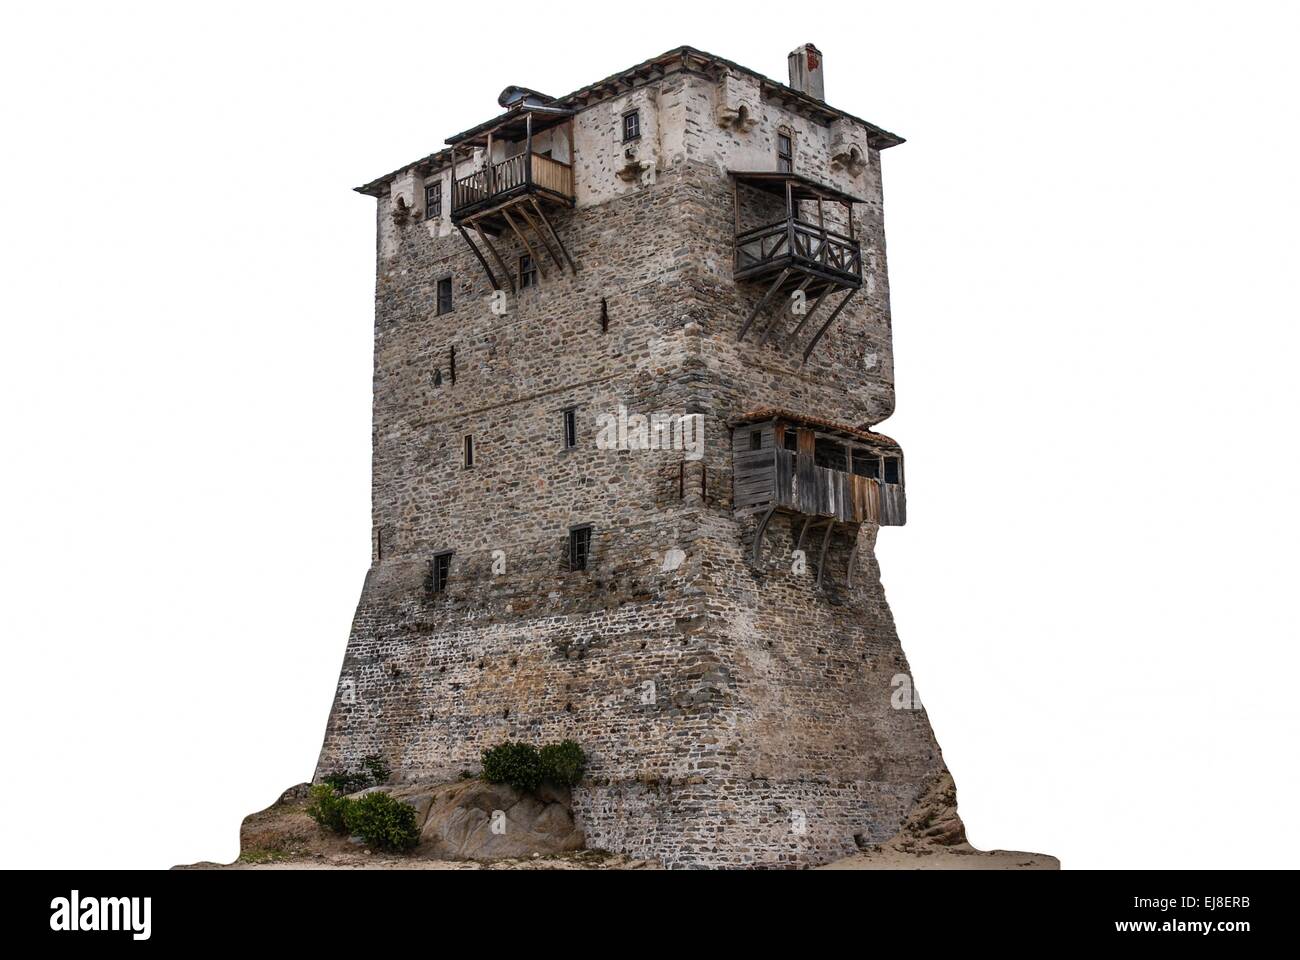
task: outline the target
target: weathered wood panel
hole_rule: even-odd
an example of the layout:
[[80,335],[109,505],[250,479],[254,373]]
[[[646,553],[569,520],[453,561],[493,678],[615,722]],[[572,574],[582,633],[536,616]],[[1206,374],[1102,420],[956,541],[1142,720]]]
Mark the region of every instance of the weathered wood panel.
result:
[[902,484],[883,483],[880,479],[815,465],[815,431],[797,427],[799,453],[778,447],[785,429],[796,430],[777,423],[774,429],[765,431],[764,438],[770,438],[773,446],[755,450],[750,448],[750,434],[747,430],[736,431],[733,441],[733,502],[738,509],[768,503],[809,516],[827,518],[846,523],[876,523],[884,525],[903,525],[906,521],[905,493]]
[[904,525],[906,521],[906,509],[905,488],[900,484],[881,484],[881,518],[879,522],[883,525]]

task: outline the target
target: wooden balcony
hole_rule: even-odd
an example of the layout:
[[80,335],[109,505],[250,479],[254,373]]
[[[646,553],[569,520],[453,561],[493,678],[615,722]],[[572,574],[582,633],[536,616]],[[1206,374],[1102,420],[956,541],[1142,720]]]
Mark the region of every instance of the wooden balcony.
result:
[[906,521],[906,503],[903,485],[816,464],[813,457],[781,449],[738,455],[737,480],[744,483],[737,489],[737,498],[754,502],[747,506],[766,506],[814,517],[833,519],[842,523],[875,523],[881,525],[903,525]]
[[[734,279],[739,283],[756,281],[767,286],[739,330],[738,338],[743,341],[764,309],[774,304],[773,314],[756,328],[760,345],[774,338],[783,349],[796,345],[807,331],[803,355],[805,361],[862,284],[862,261],[860,245],[854,234],[853,205],[864,201],[838,189],[791,172],[732,172],[735,213],[735,246]],[[845,293],[823,322],[809,323],[828,296]],[[768,214],[759,225],[746,225],[744,211],[753,217],[755,208]],[[839,221],[827,218],[827,203],[837,205],[844,213]],[[782,207],[783,217],[771,217]]]
[[466,176],[457,178],[452,182],[451,199],[451,219],[458,225],[478,215],[489,214],[521,197],[532,195],[563,205],[572,205],[574,198],[574,178],[572,165],[535,153],[521,154],[490,164]]
[[[838,525],[855,542],[861,524],[902,525],[907,521],[901,450],[887,437],[844,425],[770,408],[748,414],[732,422],[733,508],[736,515],[759,515],[753,546],[753,563],[759,563],[764,535],[774,513],[789,514],[799,530],[795,548],[801,550],[809,532],[820,533],[821,545],[817,570],[820,584],[832,535]],[[848,563],[850,581],[856,557],[856,545]]]
[[[575,202],[573,111],[550,106],[550,98],[513,86],[504,92],[498,102],[507,109],[504,114],[449,139],[452,163],[450,218],[478,260],[494,290],[505,285],[514,292],[521,271],[491,241],[504,235],[518,242],[518,249],[528,257],[539,281],[545,284],[549,271],[541,256],[545,253],[555,271],[576,273],[577,266],[547,214],[547,208],[571,208]],[[463,151],[465,160],[480,166],[463,176],[457,174]],[[550,154],[564,156],[563,162]]]
[[734,275],[736,280],[762,279],[789,270],[785,283],[790,289],[798,286],[802,278],[810,274],[839,286],[855,288],[861,286],[861,254],[859,242],[854,239],[814,223],[791,217],[744,231],[736,235]]

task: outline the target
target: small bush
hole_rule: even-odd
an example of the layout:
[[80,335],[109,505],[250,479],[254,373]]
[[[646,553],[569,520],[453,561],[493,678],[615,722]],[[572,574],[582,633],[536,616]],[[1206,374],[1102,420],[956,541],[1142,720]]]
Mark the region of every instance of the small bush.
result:
[[310,801],[306,809],[309,816],[321,826],[337,833],[347,833],[345,821],[346,812],[351,802],[346,797],[342,796],[328,783],[312,786],[310,793]]
[[380,755],[372,754],[362,760],[362,768],[369,776],[371,784],[378,785],[386,783],[391,779],[392,773],[391,768]]
[[562,786],[574,786],[581,780],[585,769],[586,757],[582,748],[574,740],[565,740],[559,743],[543,746],[539,753],[542,779],[551,783]]
[[355,800],[345,800],[344,816],[347,832],[360,836],[369,846],[377,849],[393,851],[407,851],[417,844],[420,836],[414,808],[381,791],[375,791]]
[[482,752],[483,775],[486,780],[495,783],[506,783],[519,790],[534,791],[542,780],[542,766],[540,757],[536,748],[527,743],[506,741]]
[[341,794],[353,793],[370,785],[371,781],[370,774],[363,772],[351,772],[337,771],[322,777],[323,783],[329,786]]
[[380,755],[372,754],[365,757],[361,762],[361,769],[356,771],[334,771],[321,779],[341,794],[353,793],[373,785],[378,785],[388,782],[392,775],[391,768]]

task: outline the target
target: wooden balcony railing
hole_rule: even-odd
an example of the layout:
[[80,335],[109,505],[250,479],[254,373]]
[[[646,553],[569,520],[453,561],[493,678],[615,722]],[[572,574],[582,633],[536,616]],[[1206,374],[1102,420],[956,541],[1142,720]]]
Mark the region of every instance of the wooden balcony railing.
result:
[[861,258],[860,245],[856,240],[820,226],[793,217],[751,229],[737,235],[735,247],[735,273],[738,279],[759,276],[787,266],[817,269],[834,277],[861,283]]
[[486,207],[510,195],[538,190],[572,201],[574,194],[573,166],[538,154],[520,154],[486,166],[466,176],[453,180],[451,195],[453,217]]
[[772,501],[775,505],[809,515],[834,518],[844,522],[871,522],[883,525],[903,525],[906,521],[906,505],[904,487],[900,484],[884,483],[874,478],[816,465],[811,457],[786,450],[775,450],[773,496]]
[[538,154],[533,154],[530,173],[530,181],[533,186],[549,191],[570,200],[574,199],[574,176],[572,166]]

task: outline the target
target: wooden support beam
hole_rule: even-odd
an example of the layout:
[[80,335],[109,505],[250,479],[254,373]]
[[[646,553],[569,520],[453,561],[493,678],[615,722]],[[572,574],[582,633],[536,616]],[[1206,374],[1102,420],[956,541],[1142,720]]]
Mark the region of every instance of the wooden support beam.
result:
[[506,265],[481,228],[477,220],[471,220],[471,225],[479,238],[503,272],[512,294],[516,292],[515,283],[513,274]]
[[569,254],[557,232],[552,225],[546,215],[543,208],[534,196],[530,196],[530,200],[535,211],[543,224],[551,235],[569,267],[570,271],[576,274],[576,266]]
[[805,536],[811,524],[812,520],[812,516],[806,516],[802,525],[800,531],[795,548],[797,550],[802,550]]
[[801,363],[805,363],[813,350],[842,310],[858,291],[852,288],[845,297],[836,307],[805,349]]
[[494,290],[500,290],[500,285],[483,255],[471,238],[465,229],[463,225],[457,225],[457,229],[473,252],[483,268]]
[[756,529],[752,557],[752,561],[755,566],[759,563],[764,533],[770,519],[776,508],[774,505],[767,508],[760,519]]
[[546,275],[540,259],[535,253],[524,234],[511,216],[508,209],[503,208],[500,212],[526,250],[541,279],[545,279]]
[[795,295],[805,290],[814,278],[809,274],[788,298],[786,304],[779,310],[768,324],[759,340],[760,345],[766,343],[770,336],[781,324],[784,318],[792,309]]
[[811,308],[809,308],[794,329],[785,339],[782,344],[782,349],[786,349],[793,344],[804,327],[815,313],[826,296],[835,289],[836,284],[827,282],[820,290]]
[[548,254],[555,263],[558,270],[562,273],[564,269],[564,263],[556,253],[545,234],[529,213],[526,204],[520,204],[518,210],[520,214],[548,252]]
[[525,181],[530,187],[532,183],[532,113],[530,111],[525,114],[525,122],[526,132],[524,157],[525,175]]
[[756,317],[768,303],[783,283],[790,272],[789,268],[785,268],[780,274],[751,313],[738,334],[738,340],[743,340],[749,328]]
[[826,532],[822,544],[818,564],[818,572],[816,584],[819,588],[821,586],[826,564],[826,557],[830,540],[834,527],[834,521],[832,520],[826,524]]

